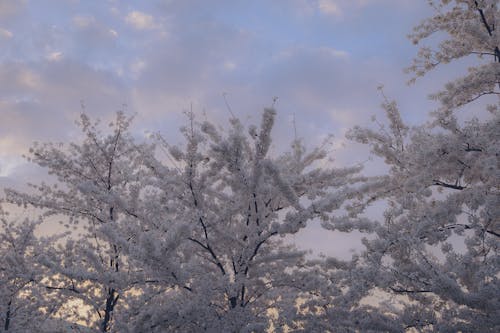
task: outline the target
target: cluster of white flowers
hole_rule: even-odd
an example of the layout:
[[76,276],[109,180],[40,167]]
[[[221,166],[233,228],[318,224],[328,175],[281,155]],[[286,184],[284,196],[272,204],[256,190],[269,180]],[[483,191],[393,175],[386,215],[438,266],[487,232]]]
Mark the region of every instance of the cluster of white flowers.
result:
[[[405,321],[406,327],[424,331],[455,332],[494,332],[500,330],[500,256],[500,114],[496,95],[500,95],[500,57],[499,8],[496,0],[473,1],[469,0],[443,1],[432,2],[438,13],[417,27],[412,37],[417,43],[437,32],[447,32],[450,38],[443,41],[437,51],[424,47],[410,70],[421,76],[439,64],[468,56],[479,55],[482,59],[478,66],[470,68],[468,74],[447,84],[444,91],[431,96],[442,103],[427,124],[410,128],[404,124],[394,103],[384,103],[390,128],[378,131],[356,128],[349,135],[357,141],[370,145],[374,154],[384,159],[390,167],[386,184],[379,193],[390,205],[385,212],[385,222],[378,231],[375,239],[365,242],[367,249],[363,257],[375,272],[376,286],[388,293],[404,295],[410,301],[403,303],[403,309],[394,312]],[[475,115],[457,114],[466,103],[475,112],[485,114],[480,121]],[[494,104],[485,107],[480,103],[471,103],[484,95],[490,95]]]
[[[325,168],[328,153],[321,147],[308,152],[298,138],[293,141],[289,151],[276,157],[269,153],[276,110],[265,108],[260,125],[246,128],[233,116],[226,131],[208,122],[199,123],[191,112],[188,125],[181,129],[186,145],[171,146],[160,137],[152,143],[140,143],[128,132],[132,119],[119,112],[106,135],[83,113],[78,123],[85,137],[80,144],[34,144],[29,160],[47,169],[58,180],[53,184],[33,185],[29,194],[6,189],[7,203],[36,207],[41,213],[37,221],[12,222],[7,214],[0,211],[0,330],[11,332],[55,331],[40,324],[47,321],[73,323],[74,331],[80,331],[83,325],[93,332],[401,332],[498,332],[500,328],[500,254],[500,114],[497,103],[487,107],[487,119],[458,121],[457,109],[485,95],[497,95],[500,82],[499,14],[496,0],[444,0],[434,3],[438,13],[418,26],[411,37],[416,43],[441,30],[451,36],[440,44],[437,51],[424,47],[411,69],[418,77],[442,63],[477,53],[485,59],[466,76],[446,85],[445,90],[434,95],[442,104],[426,125],[410,127],[404,123],[395,102],[384,100],[388,126],[376,130],[354,127],[347,136],[366,145],[389,166],[387,173],[376,177],[363,176],[361,166],[345,168]],[[365,250],[346,262],[333,258],[307,259],[305,255],[284,240],[310,223],[321,223],[324,229],[372,234],[363,241]],[[76,230],[51,237],[35,237],[34,230],[52,216]],[[374,221],[362,214],[377,199],[387,203],[383,221]],[[170,153],[168,164],[157,156],[159,150]]]

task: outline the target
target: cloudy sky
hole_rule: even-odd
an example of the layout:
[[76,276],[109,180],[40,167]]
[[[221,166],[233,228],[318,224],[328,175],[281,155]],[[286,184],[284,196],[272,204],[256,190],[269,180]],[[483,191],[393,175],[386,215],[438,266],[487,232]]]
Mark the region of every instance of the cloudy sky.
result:
[[[138,114],[133,129],[138,136],[147,131],[159,131],[171,141],[179,140],[177,128],[186,121],[182,111],[192,107],[194,112],[223,124],[228,115],[223,94],[236,115],[249,123],[258,121],[262,108],[270,105],[277,95],[278,124],[274,130],[276,151],[294,137],[291,121],[295,116],[298,135],[312,146],[331,132],[338,142],[338,160],[345,164],[356,163],[365,158],[355,156],[353,147],[340,148],[345,131],[356,124],[369,124],[370,116],[382,113],[379,107],[381,98],[376,86],[383,84],[387,95],[398,100],[406,120],[413,124],[421,123],[434,105],[425,98],[449,78],[448,70],[437,72],[409,87],[405,84],[411,77],[403,71],[416,53],[416,48],[406,37],[414,25],[432,13],[424,0],[145,0],[0,0],[0,187],[9,186],[17,187],[43,172],[27,164],[22,157],[33,141],[68,141],[78,136],[74,124],[83,104],[87,113],[105,119],[111,118],[117,109]],[[303,242],[312,242],[322,236],[312,231],[301,236]]]

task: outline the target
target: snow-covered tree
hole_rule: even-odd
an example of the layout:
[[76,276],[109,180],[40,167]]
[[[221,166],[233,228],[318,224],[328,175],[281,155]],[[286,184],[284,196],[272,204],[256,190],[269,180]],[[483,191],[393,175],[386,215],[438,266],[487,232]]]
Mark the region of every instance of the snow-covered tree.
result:
[[[409,127],[402,120],[396,103],[386,100],[383,105],[388,119],[388,126],[381,126],[378,130],[354,128],[349,135],[355,140],[370,145],[374,154],[384,159],[389,168],[386,184],[379,193],[388,203],[384,223],[378,230],[376,239],[365,242],[368,249],[363,259],[372,265],[372,273],[378,287],[391,294],[401,295],[395,299],[403,304],[402,311],[395,307],[393,313],[405,328],[421,331],[456,332],[497,332],[500,328],[500,192],[500,116],[498,100],[485,108],[480,104],[470,104],[481,96],[498,94],[500,79],[499,55],[500,35],[497,29],[499,17],[497,1],[443,1],[436,4],[437,14],[417,27],[414,36],[416,42],[436,32],[446,32],[451,36],[440,44],[437,51],[423,47],[415,64],[411,69],[421,76],[438,64],[476,53],[483,58],[478,66],[470,68],[468,74],[447,84],[444,90],[433,96],[440,101],[440,108],[433,113],[430,123],[422,126]],[[482,121],[473,116],[457,117],[458,108],[467,104],[476,112],[487,114]]]

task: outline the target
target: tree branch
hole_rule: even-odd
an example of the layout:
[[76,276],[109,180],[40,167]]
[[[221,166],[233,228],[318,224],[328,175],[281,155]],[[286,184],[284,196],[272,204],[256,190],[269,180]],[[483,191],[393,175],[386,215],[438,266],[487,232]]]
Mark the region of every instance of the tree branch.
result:
[[466,188],[466,187],[458,185],[449,184],[438,180],[434,180],[433,183],[433,185],[440,186],[457,190],[462,190]]

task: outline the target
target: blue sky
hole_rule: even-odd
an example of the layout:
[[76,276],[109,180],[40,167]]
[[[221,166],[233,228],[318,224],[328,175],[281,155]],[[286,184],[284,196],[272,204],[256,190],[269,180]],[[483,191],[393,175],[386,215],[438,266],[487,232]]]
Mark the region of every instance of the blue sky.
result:
[[[178,129],[186,120],[182,112],[192,105],[195,112],[224,125],[228,116],[223,93],[236,114],[247,122],[257,122],[263,107],[271,105],[273,97],[277,96],[278,124],[275,129],[275,150],[279,151],[294,137],[291,119],[295,116],[298,134],[311,147],[329,134],[335,134],[336,149],[333,153],[339,164],[347,165],[367,159],[358,153],[360,148],[349,144],[343,148],[345,130],[356,124],[369,124],[371,115],[383,113],[379,106],[382,100],[376,86],[384,83],[386,95],[399,101],[405,119],[413,124],[420,124],[435,105],[425,98],[450,78],[451,68],[436,72],[408,87],[409,75],[403,73],[403,68],[409,65],[417,49],[406,37],[414,25],[432,13],[425,0],[269,0],[265,1],[219,0],[0,0],[0,150],[0,186],[20,186],[45,172],[25,163],[22,157],[33,141],[66,141],[78,138],[74,123],[81,109],[81,100],[89,114],[107,120],[126,105],[126,112],[138,113],[133,129],[140,136],[146,131],[159,131],[171,141],[179,140]],[[311,242],[312,238],[306,235],[304,241]]]

